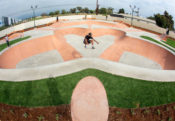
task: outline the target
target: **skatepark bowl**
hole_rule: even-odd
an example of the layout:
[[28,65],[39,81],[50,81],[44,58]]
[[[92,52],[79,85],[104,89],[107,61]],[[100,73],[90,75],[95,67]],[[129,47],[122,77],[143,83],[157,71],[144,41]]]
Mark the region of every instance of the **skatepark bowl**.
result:
[[[48,65],[58,64],[77,59],[84,58],[97,58],[114,62],[119,63],[145,68],[153,69],[166,70],[175,70],[175,57],[172,53],[165,49],[155,44],[149,42],[142,39],[132,37],[126,34],[129,32],[137,32],[142,31],[137,29],[131,28],[124,24],[115,22],[111,22],[92,20],[79,20],[75,21],[67,21],[55,23],[47,27],[39,28],[32,30],[28,31],[28,33],[36,33],[49,32],[53,34],[48,35],[44,35],[37,38],[36,37],[19,43],[7,49],[0,54],[0,68],[3,69],[28,68],[45,66]],[[85,49],[83,42],[84,38],[90,31],[93,35],[93,36],[100,44],[94,44],[95,48],[94,50],[90,44]]]

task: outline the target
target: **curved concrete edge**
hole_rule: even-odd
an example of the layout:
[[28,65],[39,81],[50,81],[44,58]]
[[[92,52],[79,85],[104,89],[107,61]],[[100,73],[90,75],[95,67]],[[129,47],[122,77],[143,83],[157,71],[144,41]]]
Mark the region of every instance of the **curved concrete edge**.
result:
[[86,69],[93,68],[91,69],[96,69],[109,73],[116,75],[120,75],[121,76],[134,78],[144,80],[162,82],[171,82],[175,81],[175,71],[167,70],[157,70],[142,68],[137,67],[123,64],[101,59],[95,58],[80,58],[82,59],[77,59],[75,60],[53,65],[41,67],[24,69],[0,69],[0,80],[7,81],[12,81],[16,82],[23,81],[37,80],[52,77],[56,77],[65,75],[80,71]]
[[[11,45],[10,47],[6,48],[1,51],[0,50],[0,55],[1,55],[9,49],[24,42],[35,39],[48,36],[53,35],[52,31],[48,32],[50,31],[44,31],[48,33],[47,34],[39,33],[38,37],[37,35],[36,37],[36,32],[33,32],[36,30],[29,30],[28,32],[34,31],[32,32],[35,33],[35,36],[31,35],[33,34],[25,34],[24,37],[30,36],[30,38],[23,40]],[[37,29],[37,31],[38,31],[38,30]]]
[[[138,36],[135,36],[126,32],[126,36],[128,36],[134,38],[135,38],[146,41],[147,42],[151,43],[165,49],[166,50],[170,52],[174,55],[175,55],[175,52],[173,51],[171,51],[174,50],[175,50],[175,48],[173,48],[167,44],[166,44],[162,42],[160,43],[164,44],[162,45],[155,42],[142,38]],[[158,41],[159,43],[160,41],[157,40],[158,39],[152,38],[154,39]],[[162,46],[165,45],[169,47],[169,48],[165,47],[166,46]],[[169,49],[170,47],[172,50]],[[143,35],[143,34],[142,33],[142,35]]]

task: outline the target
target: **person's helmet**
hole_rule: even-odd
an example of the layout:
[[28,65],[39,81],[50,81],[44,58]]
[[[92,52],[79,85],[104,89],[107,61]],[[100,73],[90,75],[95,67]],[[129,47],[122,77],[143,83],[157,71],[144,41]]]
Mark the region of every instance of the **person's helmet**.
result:
[[90,37],[92,34],[93,33],[89,33]]

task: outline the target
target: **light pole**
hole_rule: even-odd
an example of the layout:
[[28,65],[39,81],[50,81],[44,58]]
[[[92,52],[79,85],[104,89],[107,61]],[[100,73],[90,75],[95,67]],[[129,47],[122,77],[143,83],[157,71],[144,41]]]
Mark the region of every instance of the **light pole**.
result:
[[139,8],[136,9],[138,10],[134,12],[136,12],[138,17],[139,17]]
[[35,20],[35,10],[36,10],[38,6],[36,4],[35,6],[31,6],[31,8],[33,12],[34,24],[34,29],[36,27]]
[[131,21],[131,27],[133,24],[133,18],[134,12],[137,13],[139,13],[139,7],[137,12],[136,10],[135,12],[136,6],[134,4],[134,7],[130,5],[130,6],[132,13],[131,12],[132,16]]
[[99,9],[99,7],[98,0],[97,0],[96,5],[96,15],[98,15]]

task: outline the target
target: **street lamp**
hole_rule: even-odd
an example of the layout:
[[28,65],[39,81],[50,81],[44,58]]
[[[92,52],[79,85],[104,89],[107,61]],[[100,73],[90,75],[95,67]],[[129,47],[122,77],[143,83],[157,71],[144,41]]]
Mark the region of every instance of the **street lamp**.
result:
[[33,12],[34,24],[34,29],[36,27],[35,20],[35,10],[36,10],[38,6],[36,4],[35,6],[31,6],[31,8]]
[[138,17],[139,17],[139,8],[136,9],[138,10],[134,12],[136,12]]
[[131,24],[132,27],[133,23],[133,18],[134,12],[136,12],[136,14],[139,10],[139,9],[138,7],[138,11],[135,11],[136,8],[135,4],[134,7],[130,5],[130,7],[132,11],[131,15],[132,13]]
[[99,11],[99,7],[98,0],[96,2],[96,15],[98,15]]

